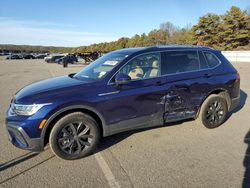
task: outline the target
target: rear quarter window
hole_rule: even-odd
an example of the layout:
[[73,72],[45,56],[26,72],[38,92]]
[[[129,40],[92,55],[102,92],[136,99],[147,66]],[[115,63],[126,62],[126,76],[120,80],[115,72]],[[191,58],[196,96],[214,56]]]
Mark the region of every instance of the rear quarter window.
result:
[[208,67],[207,61],[206,60],[202,52],[203,51],[199,51],[200,67],[202,69],[207,69]]
[[209,68],[212,68],[218,66],[220,63],[220,61],[216,55],[212,53],[208,52],[204,52],[204,55],[207,61]]

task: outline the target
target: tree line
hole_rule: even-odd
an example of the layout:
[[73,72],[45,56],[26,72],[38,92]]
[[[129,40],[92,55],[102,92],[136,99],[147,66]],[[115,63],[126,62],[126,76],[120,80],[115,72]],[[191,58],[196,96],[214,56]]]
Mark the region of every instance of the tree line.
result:
[[[127,37],[123,37],[115,41],[110,42],[106,42],[73,48],[59,47],[24,46],[10,46],[13,48],[20,50],[20,48],[25,51],[29,50],[34,51],[37,49],[40,50],[52,52],[71,53],[100,52],[107,52],[123,48],[136,47],[151,46],[156,45],[179,44],[202,45],[222,50],[245,49],[250,50],[250,11],[246,10],[244,11],[233,5],[225,14],[221,15],[210,13],[200,17],[198,23],[192,26],[187,26],[184,28],[180,28],[176,26],[171,22],[167,22],[160,24],[159,28],[153,30],[148,33],[137,34],[130,38]],[[3,45],[1,45],[0,50],[3,49]],[[4,46],[8,48],[11,47],[9,46]]]
[[31,52],[48,53],[67,53],[75,51],[75,48],[66,47],[62,47],[46,46],[42,46],[24,45],[20,45],[4,44],[0,44],[0,52],[8,52],[17,53],[26,52],[33,53]]
[[162,23],[159,28],[151,31],[147,34],[144,33],[140,35],[137,34],[130,38],[126,38],[124,37],[112,42],[106,43],[93,44],[89,46],[84,46],[77,48],[77,52],[92,51],[110,51],[122,48],[148,46],[158,45],[177,44],[203,45],[222,50],[228,50],[239,49],[242,47],[247,46],[248,50],[250,50],[249,42],[250,40],[250,11],[242,11],[239,7],[232,6],[224,15],[220,15],[209,13],[199,18],[198,24],[192,26],[188,26],[184,28],[180,28],[176,26],[170,22]]

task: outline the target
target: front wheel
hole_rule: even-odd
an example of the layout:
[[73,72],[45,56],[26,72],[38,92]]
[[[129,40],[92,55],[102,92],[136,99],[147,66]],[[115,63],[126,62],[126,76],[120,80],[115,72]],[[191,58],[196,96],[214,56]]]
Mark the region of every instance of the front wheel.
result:
[[69,160],[79,159],[88,155],[94,151],[98,143],[100,137],[100,133],[98,125],[95,120],[91,117],[81,112],[75,112],[67,115],[62,118],[56,123],[52,129],[49,139],[50,144],[51,148],[55,155],[62,159]]
[[202,123],[205,127],[210,129],[215,128],[223,124],[226,119],[228,111],[228,108],[226,100],[221,96],[213,94],[212,94],[205,100],[201,107],[198,119],[198,121]]

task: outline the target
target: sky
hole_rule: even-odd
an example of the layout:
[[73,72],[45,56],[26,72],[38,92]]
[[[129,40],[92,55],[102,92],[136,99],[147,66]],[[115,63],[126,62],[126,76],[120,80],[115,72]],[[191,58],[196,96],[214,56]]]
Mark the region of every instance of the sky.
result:
[[196,24],[200,17],[208,13],[224,14],[233,5],[245,10],[250,4],[250,0],[0,0],[0,44],[22,44],[33,45],[56,46],[64,46],[73,47],[87,45],[95,43],[106,42],[112,41],[122,37],[131,37],[136,34],[147,33],[152,30],[158,28],[161,23],[169,21],[175,25],[181,27]]

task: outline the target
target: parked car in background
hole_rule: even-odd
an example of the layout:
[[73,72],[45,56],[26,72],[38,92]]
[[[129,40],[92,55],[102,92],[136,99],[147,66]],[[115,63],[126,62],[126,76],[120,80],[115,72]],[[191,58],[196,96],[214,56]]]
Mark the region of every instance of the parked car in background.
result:
[[38,152],[43,150],[45,145],[49,143],[52,150],[58,157],[69,160],[76,159],[86,156],[93,152],[101,138],[121,132],[142,128],[159,126],[169,122],[173,122],[193,118],[209,129],[217,127],[224,123],[230,111],[236,108],[240,100],[240,75],[220,51],[205,47],[189,46],[163,46],[161,47],[152,47],[123,49],[108,53],[86,67],[78,73],[44,80],[27,86],[20,90],[13,99],[7,113],[6,122],[10,141],[17,147]]
[[78,61],[77,57],[74,55],[70,55],[72,54],[68,55],[67,55],[59,59],[56,59],[55,62],[59,64],[62,64],[64,62],[68,63],[73,64]]
[[22,59],[22,57],[20,55],[16,54],[13,54],[9,55],[5,58],[8,59]]
[[35,59],[34,55],[26,53],[24,54],[22,54],[22,58],[25,59]]
[[8,52],[0,52],[0,56],[6,56],[11,54]]
[[45,54],[39,54],[34,57],[37,59],[43,59],[48,56]]
[[44,60],[48,63],[55,63],[57,59],[59,59],[65,56],[65,55],[60,54],[58,55],[51,55],[44,58]]

